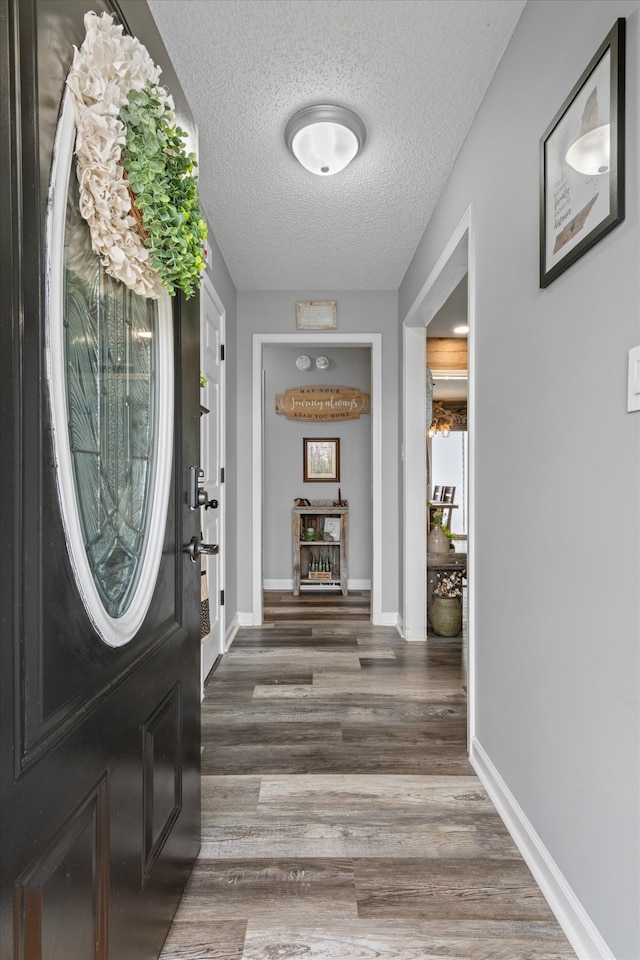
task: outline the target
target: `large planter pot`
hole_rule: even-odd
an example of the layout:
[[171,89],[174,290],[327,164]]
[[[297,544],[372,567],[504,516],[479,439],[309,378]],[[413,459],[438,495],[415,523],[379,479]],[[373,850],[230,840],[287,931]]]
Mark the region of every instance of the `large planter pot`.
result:
[[427,552],[433,554],[449,554],[450,550],[450,543],[449,539],[443,531],[441,525],[434,525],[427,537]]
[[455,637],[460,633],[462,625],[462,605],[459,597],[439,597],[435,596],[432,600],[429,611],[432,628],[435,634],[445,637]]

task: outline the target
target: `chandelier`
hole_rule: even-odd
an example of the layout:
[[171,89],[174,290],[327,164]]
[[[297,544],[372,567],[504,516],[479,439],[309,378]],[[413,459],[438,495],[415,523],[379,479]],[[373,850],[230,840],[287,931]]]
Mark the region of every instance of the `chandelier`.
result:
[[449,437],[452,430],[467,430],[467,419],[466,404],[457,405],[455,410],[453,405],[445,407],[442,403],[433,402],[432,411],[432,421],[427,431],[427,435],[430,439],[437,435],[444,437]]

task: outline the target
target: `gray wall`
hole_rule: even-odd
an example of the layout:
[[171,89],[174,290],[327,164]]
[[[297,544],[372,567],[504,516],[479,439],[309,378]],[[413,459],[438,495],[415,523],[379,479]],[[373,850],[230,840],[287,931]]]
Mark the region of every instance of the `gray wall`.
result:
[[[275,395],[293,387],[326,385],[358,387],[363,393],[371,393],[371,348],[353,347],[300,348],[283,345],[265,346],[263,357],[265,377],[264,472],[264,572],[264,580],[292,580],[292,508],[295,497],[304,497],[311,500],[334,500],[340,488],[343,498],[349,501],[348,562],[348,580],[371,580],[372,560],[371,415],[366,414],[355,420],[332,423],[308,423],[291,420],[275,412]],[[340,437],[341,478],[339,483],[303,483],[302,442],[304,437]],[[331,365],[325,372],[313,368],[301,373],[294,363],[302,351],[314,359],[321,354],[327,354]]]
[[[403,318],[470,203],[475,205],[477,231],[475,504],[477,681],[475,721],[478,739],[616,958],[640,958],[638,917],[639,815],[640,457],[640,413],[626,413],[626,351],[640,342],[638,211],[638,1],[551,2],[530,0],[399,291],[399,315]],[[618,16],[627,16],[627,219],[546,289],[538,288],[538,146],[540,137]]]
[[[256,333],[282,333],[296,337],[295,304],[297,300],[337,300],[338,324],[335,333],[382,333],[382,391],[384,397],[382,419],[383,468],[382,475],[383,517],[382,542],[383,575],[382,592],[382,611],[396,613],[399,605],[397,574],[398,564],[398,530],[395,509],[398,499],[398,480],[396,454],[398,447],[397,295],[395,291],[302,291],[237,292],[238,321],[237,394],[238,441],[238,503],[246,505],[246,509],[240,509],[238,519],[238,609],[246,614],[252,610],[252,588],[251,577],[253,544],[251,506],[252,499],[251,420],[252,336]],[[312,353],[310,348],[296,350],[296,356],[301,352]],[[370,416],[364,419],[370,430]],[[322,351],[331,357],[331,348]],[[305,496],[302,491],[291,496]],[[349,493],[345,484],[342,492]],[[322,342],[321,331],[317,342]],[[339,435],[327,432],[327,436]]]

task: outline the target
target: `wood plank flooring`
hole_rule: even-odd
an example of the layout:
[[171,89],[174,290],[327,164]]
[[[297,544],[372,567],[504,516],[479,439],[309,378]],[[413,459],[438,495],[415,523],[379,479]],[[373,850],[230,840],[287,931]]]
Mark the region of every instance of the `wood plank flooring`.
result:
[[402,642],[395,630],[370,625],[368,593],[344,598],[269,592],[265,597],[265,622],[262,628],[243,628],[210,679],[202,709],[203,732],[202,771],[203,822],[202,849],[161,956],[163,960],[479,960],[565,960],[576,957],[466,758],[466,698],[463,680],[461,640],[430,639],[427,644]]

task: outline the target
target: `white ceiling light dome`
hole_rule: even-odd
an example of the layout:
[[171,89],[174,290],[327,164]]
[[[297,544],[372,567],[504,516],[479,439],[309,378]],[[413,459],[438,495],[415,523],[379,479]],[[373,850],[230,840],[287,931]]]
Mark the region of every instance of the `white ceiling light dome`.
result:
[[322,176],[334,175],[344,169],[363,148],[366,138],[366,129],[364,123],[356,114],[344,107],[337,105],[319,104],[303,108],[291,117],[285,128],[285,140],[289,149],[302,165],[312,173]]

